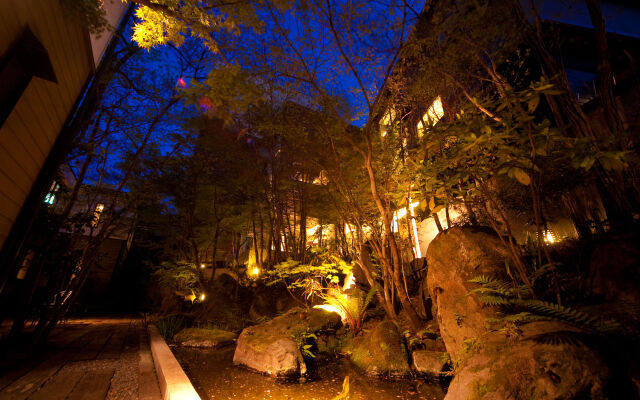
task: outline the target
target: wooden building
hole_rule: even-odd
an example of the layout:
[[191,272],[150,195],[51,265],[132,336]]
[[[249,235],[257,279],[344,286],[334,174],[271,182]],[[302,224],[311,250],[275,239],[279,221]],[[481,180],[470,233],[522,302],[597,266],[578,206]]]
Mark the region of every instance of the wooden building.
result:
[[[84,19],[68,8],[69,0],[1,0],[0,5],[0,250],[0,274],[3,282],[20,250],[21,242],[33,219],[34,211],[47,193],[61,152],[72,136],[74,117],[81,106],[114,31],[110,29],[98,36],[90,34]],[[105,0],[103,5],[109,25],[117,27],[125,14],[127,4],[119,0]]]

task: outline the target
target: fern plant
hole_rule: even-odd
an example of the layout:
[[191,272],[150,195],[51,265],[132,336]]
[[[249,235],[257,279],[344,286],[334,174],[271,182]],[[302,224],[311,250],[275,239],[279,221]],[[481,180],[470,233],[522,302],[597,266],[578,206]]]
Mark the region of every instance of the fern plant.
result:
[[341,315],[345,321],[348,327],[352,329],[356,333],[360,331],[366,314],[366,309],[371,302],[377,290],[377,286],[373,286],[366,294],[363,290],[353,289],[348,294],[338,289],[334,290],[330,290],[326,293],[322,295],[325,305],[335,308]]
[[596,316],[565,306],[542,300],[528,298],[529,292],[524,285],[516,286],[502,280],[487,276],[479,276],[468,281],[481,286],[471,290],[469,294],[476,294],[483,304],[497,308],[502,315],[500,318],[490,319],[489,322],[502,322],[519,324],[541,320],[553,320],[567,323],[587,332],[599,334],[607,334],[620,332],[622,326],[615,320],[604,320]]

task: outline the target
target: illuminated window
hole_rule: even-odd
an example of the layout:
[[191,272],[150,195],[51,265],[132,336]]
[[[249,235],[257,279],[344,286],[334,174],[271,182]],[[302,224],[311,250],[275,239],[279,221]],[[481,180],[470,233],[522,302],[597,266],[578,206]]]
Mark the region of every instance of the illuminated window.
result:
[[[411,225],[413,233],[413,237],[415,244],[414,250],[417,258],[422,258],[420,247],[417,226],[415,216],[415,208],[419,206],[419,202],[412,202],[409,206]],[[401,208],[394,212],[392,224],[392,232],[399,232],[399,220],[407,216],[407,208]]]
[[51,205],[53,205],[55,201],[56,197],[56,193],[59,189],[59,185],[54,181],[47,195],[45,196],[44,203]]
[[102,203],[98,203],[95,208],[94,213],[94,217],[91,225],[95,227],[98,223],[100,219],[102,213],[104,209],[104,204]]
[[396,116],[395,109],[391,108],[384,114],[380,121],[380,132],[382,137],[386,136],[387,132],[394,120],[395,120]]
[[324,170],[321,170],[319,174],[312,182],[315,185],[327,185],[329,181]]
[[433,126],[444,116],[444,112],[442,102],[440,96],[438,96],[427,110],[427,112],[423,115],[422,120],[417,123],[418,135],[422,135],[424,128],[423,121],[429,126]]

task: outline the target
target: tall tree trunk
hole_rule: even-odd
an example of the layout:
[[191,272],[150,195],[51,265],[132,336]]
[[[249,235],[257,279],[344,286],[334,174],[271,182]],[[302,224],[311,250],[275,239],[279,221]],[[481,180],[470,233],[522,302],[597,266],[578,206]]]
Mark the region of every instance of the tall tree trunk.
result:
[[397,314],[396,314],[392,303],[381,292],[379,285],[375,281],[372,274],[373,266],[370,259],[368,251],[364,247],[364,246],[360,244],[358,264],[363,272],[369,284],[372,288],[378,286],[376,293],[376,297],[378,301],[383,307],[387,315],[393,320],[397,320]]
[[[391,262],[390,268],[391,268],[393,282],[398,294],[399,299],[411,322],[413,328],[417,331],[421,329],[423,324],[421,319],[411,303],[409,293],[406,292],[402,283],[401,274],[402,264],[398,246],[391,228],[391,219],[388,210],[383,204],[382,200],[378,192],[374,169],[372,163],[373,150],[370,137],[367,137],[367,151],[365,157],[365,165],[367,170],[370,183],[370,188],[373,199],[382,217],[385,231],[390,244]],[[384,252],[381,252],[381,261],[384,265],[389,260],[385,260]]]
[[212,259],[212,273],[209,282],[210,286],[211,285],[215,279],[215,277],[217,266],[216,258],[217,256],[217,248],[219,236],[220,224],[221,220],[217,220],[215,229],[214,234],[213,242]]
[[264,260],[263,256],[264,250],[264,226],[262,214],[262,210],[259,210],[259,214],[260,220],[259,218],[260,226],[260,238],[259,259],[259,265],[263,267]]
[[624,131],[623,115],[622,110],[618,107],[613,94],[613,81],[614,79],[610,53],[608,46],[605,19],[602,13],[599,0],[586,0],[586,2],[594,29],[599,59],[599,65],[600,79],[599,83],[601,104],[603,108],[608,127],[612,133],[617,134]]
[[304,188],[299,189],[300,197],[300,218],[299,227],[300,231],[299,238],[299,259],[301,263],[305,263],[306,253],[306,248],[307,236],[306,234],[307,226],[306,222],[307,218],[306,201],[305,196],[305,192]]
[[252,239],[253,244],[254,254],[254,258],[258,266],[261,267],[259,260],[258,247],[257,238],[257,234],[255,222],[255,214],[252,209],[252,217],[251,219],[252,227],[253,241]]
[[[576,136],[592,139],[593,146],[600,151],[598,137],[591,124],[572,92],[565,72],[548,49],[543,39],[541,22],[536,10],[534,1],[530,0],[531,9],[534,14],[534,22],[532,26],[526,16],[521,3],[517,0],[512,0],[514,12],[522,23],[524,36],[532,48],[542,67],[543,76],[554,83],[565,93],[557,96],[545,96],[551,108],[557,125],[565,130],[569,129]],[[597,184],[608,216],[612,226],[625,226],[630,219],[630,208],[628,202],[628,197],[625,189],[628,185],[614,174],[604,169],[599,162],[594,167]]]
[[431,215],[437,228],[439,233],[444,231],[440,221],[439,216],[436,214],[438,213],[434,213]]

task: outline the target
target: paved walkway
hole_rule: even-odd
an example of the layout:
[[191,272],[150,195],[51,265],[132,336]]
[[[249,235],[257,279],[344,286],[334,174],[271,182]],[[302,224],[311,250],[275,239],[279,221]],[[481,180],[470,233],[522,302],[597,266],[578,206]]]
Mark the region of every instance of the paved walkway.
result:
[[0,400],[20,400],[27,399],[42,400],[85,399],[89,400],[122,399],[160,400],[161,396],[149,348],[149,343],[146,330],[141,321],[134,319],[95,318],[70,320],[58,326],[51,334],[45,349],[35,354],[15,354],[0,361]]

